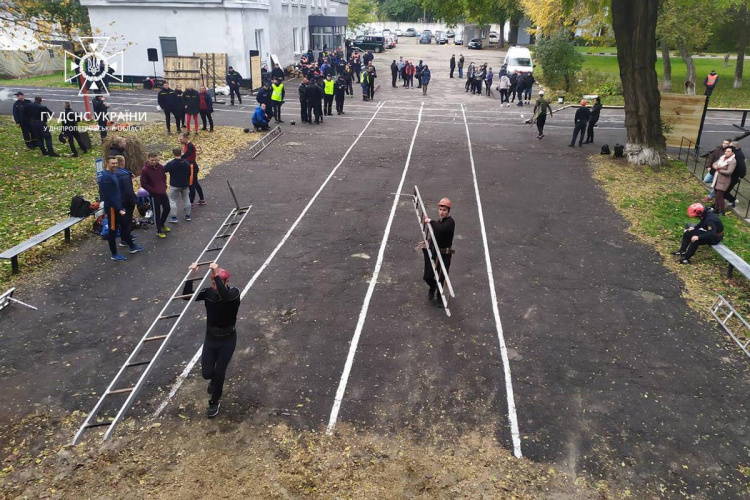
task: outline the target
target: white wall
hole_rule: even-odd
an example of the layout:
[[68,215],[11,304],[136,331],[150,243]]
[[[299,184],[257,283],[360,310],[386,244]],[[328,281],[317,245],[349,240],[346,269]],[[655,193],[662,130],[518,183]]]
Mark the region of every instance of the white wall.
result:
[[[405,31],[409,28],[414,28],[418,34],[424,30],[431,30],[433,34],[437,31],[448,31],[449,27],[444,23],[422,23],[416,22],[412,23],[404,22],[377,22],[373,23],[370,23],[365,26],[367,29],[381,31],[384,29],[389,29],[394,32],[396,28]],[[463,25],[460,24],[453,29],[453,31],[458,33],[463,31]],[[500,32],[499,25],[491,25],[490,30]]]

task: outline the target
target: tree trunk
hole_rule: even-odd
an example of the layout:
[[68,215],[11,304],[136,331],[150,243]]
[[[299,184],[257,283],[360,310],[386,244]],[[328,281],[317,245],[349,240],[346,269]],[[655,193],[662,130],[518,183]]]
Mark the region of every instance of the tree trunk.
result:
[[519,27],[520,19],[512,18],[510,21],[509,42],[509,45],[514,46],[512,45],[517,45],[518,36],[519,32]]
[[655,70],[656,58],[656,45],[655,34],[658,17],[658,2],[647,0],[612,0],[612,22],[616,40],[618,61],[623,89],[627,140],[625,152],[630,163],[657,166],[666,163],[666,142],[663,134],[660,113],[660,97],[657,74]]
[[663,70],[662,91],[666,93],[671,91],[672,89],[671,64],[669,48],[668,44],[662,39],[660,42],[663,64]]
[[696,70],[694,61],[684,42],[680,41],[678,44],[678,49],[681,56],[687,67],[687,72],[685,84],[685,93],[688,95],[695,95],[696,77]]
[[742,87],[743,72],[744,66],[744,57],[748,40],[748,30],[750,30],[750,12],[748,12],[747,6],[743,5],[738,13],[744,22],[740,25],[745,29],[740,29],[737,48],[738,48],[735,77],[733,88],[737,89]]
[[499,36],[499,46],[501,49],[505,47],[505,43],[504,39],[505,35],[504,30],[505,32],[505,25],[506,19],[502,19],[500,23]]

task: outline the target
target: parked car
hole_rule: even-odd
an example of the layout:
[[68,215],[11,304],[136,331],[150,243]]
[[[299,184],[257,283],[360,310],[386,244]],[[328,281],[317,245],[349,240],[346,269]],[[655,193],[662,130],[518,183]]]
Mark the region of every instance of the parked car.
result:
[[367,35],[358,37],[352,44],[353,47],[359,48],[365,51],[370,50],[379,53],[384,51],[385,45],[385,38],[380,35]]
[[448,40],[448,39],[444,32],[438,31],[436,31],[435,36],[435,40],[438,45],[440,45],[447,44]]
[[417,31],[413,28],[408,28],[405,33],[405,36],[410,37],[416,37],[417,35]]
[[481,38],[473,38],[475,39],[471,39],[466,46],[470,49],[480,49],[480,51],[483,47]]
[[447,38],[454,38],[455,36],[455,32],[452,30],[448,30],[446,34]]
[[463,32],[457,32],[455,36],[453,41],[454,45],[463,45]]
[[497,32],[493,31],[492,30],[489,34],[489,44],[491,45],[495,44],[499,44],[499,37]]
[[431,44],[432,36],[430,32],[428,31],[423,31],[420,36],[419,41],[420,44]]
[[398,36],[403,36],[402,30],[398,29],[397,29],[393,32]]
[[382,35],[385,36],[392,34],[390,29],[383,29],[382,31]]
[[524,73],[533,72],[533,63],[529,49],[525,47],[518,47],[514,46],[509,48],[504,60],[504,64],[506,64],[508,72],[511,73],[517,71]]
[[392,35],[386,35],[384,36],[385,40],[385,47],[389,49],[395,48],[397,43],[395,37]]

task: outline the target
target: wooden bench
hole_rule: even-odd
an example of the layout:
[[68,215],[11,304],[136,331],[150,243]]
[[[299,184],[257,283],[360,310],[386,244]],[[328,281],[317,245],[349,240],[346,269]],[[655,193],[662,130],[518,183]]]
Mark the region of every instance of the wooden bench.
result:
[[70,244],[70,228],[75,225],[86,219],[86,217],[70,217],[65,220],[46,230],[11,248],[0,253],[0,259],[10,259],[12,264],[12,270],[14,274],[19,272],[18,259],[18,255],[36,246],[61,232],[64,232],[66,242]]
[[727,278],[732,278],[734,270],[736,269],[744,276],[748,279],[750,279],[750,264],[747,263],[740,257],[726,246],[720,243],[716,245],[711,246],[716,252],[728,262]]

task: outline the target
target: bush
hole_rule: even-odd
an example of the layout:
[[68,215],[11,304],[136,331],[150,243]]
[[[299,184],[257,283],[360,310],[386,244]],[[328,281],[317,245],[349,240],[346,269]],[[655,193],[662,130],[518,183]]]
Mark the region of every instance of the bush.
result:
[[577,51],[573,43],[568,38],[565,32],[559,31],[547,39],[538,39],[535,47],[534,56],[542,68],[545,82],[550,88],[558,88],[561,84],[566,91],[570,90],[571,85],[574,81],[576,73],[581,70],[584,60],[583,56]]
[[579,78],[582,82],[576,84],[576,88],[579,88],[583,94],[595,94],[601,96],[621,95],[623,92],[621,79],[618,75],[614,75],[594,70],[584,70],[581,74]]

